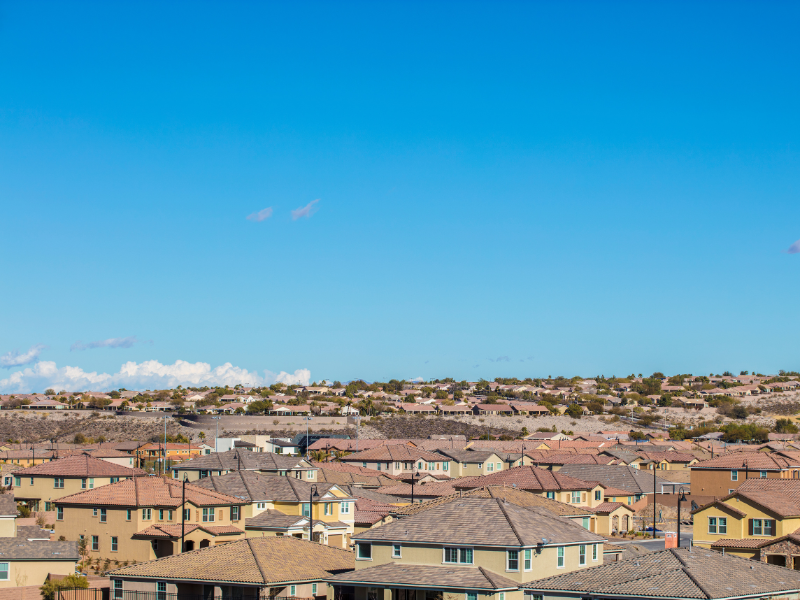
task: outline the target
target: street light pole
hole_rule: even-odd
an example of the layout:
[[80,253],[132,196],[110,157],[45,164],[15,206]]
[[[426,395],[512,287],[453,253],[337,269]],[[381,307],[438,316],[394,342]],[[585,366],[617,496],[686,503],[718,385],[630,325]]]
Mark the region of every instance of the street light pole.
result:
[[182,484],[182,501],[181,510],[182,514],[181,519],[181,544],[180,551],[181,553],[185,551],[185,543],[184,539],[185,533],[185,516],[186,512],[185,505],[185,487],[188,476],[188,473],[184,473],[184,476]]
[[313,501],[314,497],[319,497],[316,484],[312,484],[310,488],[309,505],[309,541],[313,542],[313,527],[314,523],[313,514]]
[[219,421],[221,417],[219,416],[213,416],[212,419],[216,420],[216,427],[215,442],[215,446],[214,450],[215,452],[219,452],[218,444],[219,434]]
[[681,538],[680,534],[681,530],[681,502],[686,501],[685,493],[685,489],[682,485],[678,490],[679,496],[677,502],[677,547],[680,548],[681,544]]

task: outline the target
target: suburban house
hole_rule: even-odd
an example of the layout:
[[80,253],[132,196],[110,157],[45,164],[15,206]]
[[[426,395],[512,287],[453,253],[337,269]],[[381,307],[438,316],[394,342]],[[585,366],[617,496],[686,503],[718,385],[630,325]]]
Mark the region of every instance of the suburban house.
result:
[[531,466],[525,466],[506,470],[490,475],[455,480],[453,484],[454,490],[465,490],[494,485],[503,485],[543,496],[570,504],[591,507],[604,503],[603,487],[597,483],[578,479],[568,475],[563,474],[563,471],[555,472]]
[[203,451],[200,445],[184,443],[177,443],[149,442],[137,448],[134,453],[141,466],[146,461],[163,460],[166,456],[166,459],[175,462],[184,461],[202,455]]
[[237,541],[221,546],[214,546],[129,566],[110,572],[112,600],[121,600],[137,593],[146,598],[219,598],[251,600],[257,598],[312,598],[325,597],[327,590],[326,578],[354,569],[354,556],[352,552],[299,540],[291,537],[263,537]]
[[747,561],[737,557],[695,548],[673,548],[576,572],[553,576],[523,584],[526,600],[578,600],[588,598],[635,598],[639,600],[663,600],[664,597],[701,600],[730,600],[764,598],[793,600],[800,591],[800,573],[772,565]]
[[714,458],[696,463],[690,467],[691,473],[691,495],[698,495],[722,497],[730,494],[746,481],[750,479],[787,479],[800,477],[800,464],[796,461],[778,453],[752,452],[738,452],[720,455]]
[[397,482],[395,479],[384,472],[379,472],[373,469],[365,468],[359,465],[336,462],[327,462],[323,463],[311,462],[311,465],[317,468],[317,481],[324,483],[334,483],[338,485],[350,485],[368,488],[377,488],[383,486],[392,485]]
[[221,544],[244,537],[244,520],[243,511],[245,500],[163,477],[136,477],[61,498],[55,501],[56,519],[54,532],[70,541],[86,540],[90,558],[107,557],[121,561],[144,561],[179,553],[181,537],[185,537],[185,550]]
[[186,476],[190,482],[213,475],[223,475],[232,471],[243,470],[249,470],[258,471],[262,473],[283,476],[289,475],[307,481],[316,482],[316,468],[303,458],[281,455],[265,452],[253,452],[241,449],[236,449],[225,452],[219,452],[201,456],[174,466],[172,470],[173,478],[182,479]]
[[291,535],[308,539],[309,516],[313,510],[315,538],[326,544],[346,548],[353,533],[354,499],[334,484],[310,483],[294,477],[267,475],[254,471],[235,471],[221,476],[210,476],[195,482],[200,487],[242,499],[247,503],[243,510],[247,537],[270,535]]
[[462,450],[438,450],[438,453],[450,460],[450,468],[449,473],[451,477],[478,476],[490,474],[499,471],[503,470],[506,460],[497,453],[493,451],[486,450],[482,451]]
[[503,499],[467,497],[440,505],[356,535],[355,571],[329,578],[336,598],[409,600],[419,597],[475,598],[479,595],[498,595],[509,600],[522,600],[521,584],[549,575],[602,564],[604,539],[566,518],[555,516],[547,510],[523,507]]
[[[761,559],[792,568],[796,565],[800,569],[800,545],[792,537],[800,528],[800,480],[759,478],[745,481],[731,494],[699,508],[693,512],[694,519],[693,534],[695,544],[746,557]],[[774,544],[777,540],[781,540],[780,548],[772,547],[764,549]]]
[[[563,466],[559,473],[589,481],[599,482],[604,488],[615,490],[609,498],[605,491],[604,496],[608,500],[621,502],[632,505],[646,498],[646,496],[655,493],[671,492],[674,486],[671,481],[657,476],[658,471],[644,471],[630,466],[620,465],[592,465],[575,464]],[[628,494],[619,494],[620,490]]]
[[341,462],[348,464],[356,465],[386,473],[393,477],[408,478],[419,473],[428,473],[432,475],[450,476],[450,460],[444,455],[434,452],[427,451],[411,445],[398,444],[380,446],[348,455],[340,458]]
[[65,496],[72,495],[84,490],[89,490],[125,479],[147,475],[144,471],[120,465],[96,458],[86,454],[79,454],[19,470],[14,472],[14,497],[17,501],[25,503],[31,510],[39,510],[50,511],[54,510],[53,502]]
[[16,519],[18,515],[18,511],[16,502],[12,494],[7,493],[5,494],[0,494],[0,537],[17,537]]
[[[39,540],[31,541],[17,537],[0,537],[0,589],[42,585],[50,574],[64,576],[74,573],[79,559],[79,555],[77,543],[73,541],[43,541]],[[9,598],[13,596],[3,596]]]

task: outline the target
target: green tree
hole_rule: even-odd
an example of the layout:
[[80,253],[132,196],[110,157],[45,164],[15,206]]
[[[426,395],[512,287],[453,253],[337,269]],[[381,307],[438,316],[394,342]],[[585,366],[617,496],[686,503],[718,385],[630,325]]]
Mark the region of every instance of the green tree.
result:
[[777,433],[798,433],[799,429],[796,423],[786,418],[777,419],[773,430]]
[[51,396],[55,395],[56,394],[54,389],[50,388],[46,389],[48,390],[45,390],[44,395]]
[[579,404],[574,403],[569,405],[565,411],[565,414],[573,418],[578,419],[582,417],[583,413],[583,409]]
[[54,579],[46,581],[40,588],[42,600],[54,600],[58,591],[69,589],[87,589],[89,586],[88,579],[84,576],[73,573],[61,579]]

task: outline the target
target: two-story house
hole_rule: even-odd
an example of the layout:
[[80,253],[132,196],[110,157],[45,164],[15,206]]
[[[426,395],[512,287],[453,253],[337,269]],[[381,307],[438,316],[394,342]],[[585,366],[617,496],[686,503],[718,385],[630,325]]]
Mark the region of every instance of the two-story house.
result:
[[345,600],[412,600],[416,598],[442,598],[446,600],[477,600],[478,596],[494,596],[506,600],[523,600],[521,585],[529,581],[602,563],[604,539],[566,518],[557,516],[545,509],[523,507],[503,499],[468,497],[439,505],[359,534],[353,538],[356,545],[356,571],[330,578],[336,597]]
[[348,455],[340,458],[343,463],[359,465],[363,467],[386,473],[394,477],[407,478],[420,473],[426,473],[436,476],[447,476],[452,477],[450,470],[450,459],[442,454],[403,444],[393,444],[380,446]]
[[790,479],[800,477],[800,464],[784,455],[777,453],[753,452],[735,452],[716,457],[712,459],[698,462],[690,466],[691,474],[691,495],[723,497],[729,495],[745,482],[751,479]]
[[25,503],[31,510],[37,510],[54,511],[54,502],[62,497],[93,489],[128,478],[144,476],[145,472],[141,470],[124,466],[93,457],[88,454],[79,454],[14,471],[14,496],[17,501]]
[[283,476],[290,476],[310,482],[316,482],[316,474],[317,468],[303,458],[299,457],[287,456],[266,452],[254,452],[242,449],[235,449],[226,452],[222,452],[201,456],[174,466],[172,470],[173,478],[182,480],[187,475],[189,482],[213,475],[224,475],[232,471],[245,470],[257,471],[262,473]]
[[179,553],[183,537],[185,551],[244,538],[244,523],[243,508],[247,504],[245,500],[165,477],[136,477],[64,497],[54,501],[56,513],[55,534],[71,541],[85,539],[90,558],[108,558],[120,561],[144,561]]
[[255,471],[235,471],[221,476],[212,476],[196,481],[198,486],[242,499],[247,502],[243,510],[247,537],[286,535],[308,539],[308,529],[312,515],[314,522],[314,539],[323,543],[341,548],[347,548],[354,531],[354,499],[335,484],[310,483],[294,477],[266,475]]
[[507,463],[507,458],[496,452],[489,450],[478,451],[464,450],[438,450],[438,453],[450,459],[450,477],[480,476],[502,471]]

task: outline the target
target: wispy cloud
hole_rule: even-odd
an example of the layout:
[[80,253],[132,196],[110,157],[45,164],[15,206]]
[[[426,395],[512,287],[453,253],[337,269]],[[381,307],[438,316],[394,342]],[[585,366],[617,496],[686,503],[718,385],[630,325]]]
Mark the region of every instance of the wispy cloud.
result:
[[494,359],[489,358],[488,360],[491,362],[509,362],[511,359],[507,356],[503,355],[498,357]]
[[131,337],[117,338],[111,338],[104,340],[93,341],[85,344],[80,341],[75,342],[70,348],[70,351],[82,351],[90,349],[103,348],[129,348],[139,342],[136,336],[129,336]]
[[33,345],[26,353],[20,353],[16,351],[12,351],[0,356],[0,367],[7,369],[15,367],[22,366],[35,362],[42,350],[48,347],[42,344]]
[[296,209],[291,211],[292,220],[297,220],[304,217],[307,218],[311,216],[316,212],[317,208],[317,204],[321,199],[315,199],[309,203],[304,207]]
[[0,392],[11,393],[23,393],[50,388],[72,391],[97,390],[109,390],[124,387],[128,389],[159,389],[172,388],[178,385],[195,386],[235,385],[240,383],[247,386],[260,386],[280,382],[289,385],[293,384],[308,385],[310,381],[310,369],[298,369],[291,374],[283,371],[276,373],[266,370],[261,374],[257,371],[250,371],[228,363],[212,368],[210,364],[200,362],[194,363],[178,360],[173,364],[163,364],[155,360],[140,362],[125,362],[116,373],[85,372],[81,367],[73,366],[58,367],[54,361],[41,361],[32,366],[10,374],[6,379],[0,379]]
[[798,240],[789,247],[785,252],[789,254],[795,254],[800,253],[800,240]]
[[253,213],[247,216],[246,219],[253,222],[261,222],[271,217],[273,213],[273,207],[269,207]]

